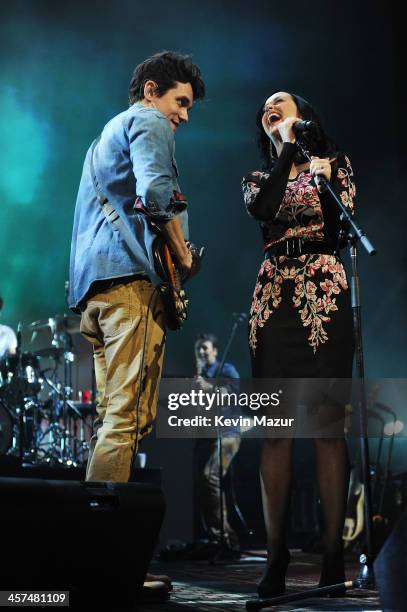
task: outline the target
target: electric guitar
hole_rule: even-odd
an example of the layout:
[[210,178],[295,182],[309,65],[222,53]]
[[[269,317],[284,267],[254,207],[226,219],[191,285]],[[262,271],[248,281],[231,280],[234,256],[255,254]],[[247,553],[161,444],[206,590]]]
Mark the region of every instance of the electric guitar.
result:
[[[141,201],[138,197],[135,202],[135,208],[149,218],[149,223],[156,236],[153,242],[152,249],[154,268],[156,273],[163,282],[159,287],[166,317],[166,326],[172,330],[180,330],[187,317],[188,300],[184,291],[183,285],[187,278],[183,278],[182,270],[177,259],[168,244],[164,234],[159,225],[152,220]],[[204,250],[203,246],[199,249],[190,243],[189,248],[192,255],[192,265],[190,276],[198,272],[200,268],[200,264]],[[174,198],[178,201],[183,201],[182,193],[174,192]]]
[[154,267],[156,272],[163,282],[160,286],[160,291],[166,316],[166,324],[169,329],[173,330],[177,330],[181,328],[188,315],[187,311],[188,303],[185,292],[183,288],[183,283],[181,269],[175,257],[171,251],[164,237],[156,225],[154,228],[157,234],[153,244]]

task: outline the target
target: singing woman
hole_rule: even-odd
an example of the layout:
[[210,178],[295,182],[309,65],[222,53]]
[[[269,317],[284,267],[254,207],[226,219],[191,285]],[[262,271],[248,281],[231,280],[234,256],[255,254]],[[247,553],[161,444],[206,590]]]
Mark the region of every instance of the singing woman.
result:
[[[320,119],[309,103],[299,96],[285,92],[275,92],[262,104],[256,119],[259,136],[259,146],[263,164],[262,169],[251,172],[243,179],[242,188],[248,213],[260,223],[264,255],[257,278],[251,306],[249,326],[249,340],[253,378],[351,378],[354,350],[350,298],[346,274],[339,255],[341,222],[339,209],[323,186],[320,176],[329,181],[345,206],[353,211],[355,191],[352,168],[348,157],[339,151],[323,130]],[[264,514],[267,534],[268,560],[266,571],[258,587],[259,596],[271,597],[283,594],[285,590],[285,576],[290,557],[285,540],[292,480],[292,438],[265,438],[263,446],[260,471]],[[342,536],[348,490],[349,464],[346,442],[343,436],[314,439],[321,505],[324,519],[323,534],[324,554],[320,582],[321,586],[344,581],[344,568]],[[300,133],[296,127],[301,120],[312,121],[313,128]],[[298,139],[302,142],[313,160],[308,162],[297,146]],[[327,412],[343,411],[343,405],[326,406]],[[342,414],[331,414],[332,418],[340,418]]]

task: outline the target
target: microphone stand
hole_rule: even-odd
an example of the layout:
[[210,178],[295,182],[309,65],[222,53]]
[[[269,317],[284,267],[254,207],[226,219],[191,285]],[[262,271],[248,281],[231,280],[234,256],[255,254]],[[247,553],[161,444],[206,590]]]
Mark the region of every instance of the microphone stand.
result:
[[[224,500],[223,457],[222,435],[221,428],[218,424],[217,433],[217,443],[218,453],[219,471],[218,475],[219,481],[219,497],[220,519],[220,547],[209,563],[214,564],[220,558],[223,552],[229,549],[228,545],[225,539],[224,510]],[[220,388],[219,383],[222,371],[233,340],[237,330],[238,325],[246,319],[245,313],[234,313],[233,316],[235,320],[234,320],[229,337],[216,371],[215,373],[213,387],[214,390]]]
[[[250,611],[260,610],[279,604],[302,600],[323,595],[330,595],[343,592],[343,589],[365,589],[374,590],[375,584],[373,565],[374,555],[373,550],[371,482],[369,462],[369,449],[367,429],[367,405],[365,384],[360,297],[360,281],[357,263],[357,245],[359,241],[369,255],[376,255],[376,250],[355,218],[351,216],[349,212],[326,179],[320,176],[318,182],[323,191],[328,191],[341,211],[341,217],[347,229],[347,240],[350,253],[352,273],[350,286],[356,361],[357,401],[359,409],[360,429],[360,449],[362,468],[362,478],[365,494],[364,513],[365,535],[365,552],[361,554],[359,559],[360,565],[358,578],[333,585],[314,588],[292,594],[271,598],[258,598],[246,601],[246,609]],[[302,142],[297,140],[296,144],[299,150],[310,163],[312,158]]]

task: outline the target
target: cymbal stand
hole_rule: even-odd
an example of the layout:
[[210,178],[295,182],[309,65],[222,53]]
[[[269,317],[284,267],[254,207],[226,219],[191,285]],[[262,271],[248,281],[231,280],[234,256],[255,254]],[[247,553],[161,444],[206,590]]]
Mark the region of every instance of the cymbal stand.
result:
[[56,348],[63,348],[63,374],[62,397],[62,408],[63,434],[61,438],[61,462],[71,465],[75,460],[73,449],[71,447],[70,421],[69,414],[69,407],[68,403],[72,396],[72,367],[75,357],[72,351],[73,345],[71,334],[65,329],[61,330],[56,321],[53,330],[53,336],[52,345]]
[[[47,435],[49,439],[47,443],[48,449],[44,451],[43,459],[49,462],[55,462],[69,466],[76,465],[75,440],[71,441],[74,437],[71,433],[70,404],[70,400],[72,393],[72,364],[74,360],[74,355],[70,349],[69,342],[65,339],[65,344],[63,356],[63,381],[59,380],[57,375],[58,365],[60,362],[59,358],[55,358],[54,376],[54,380],[47,376],[45,371],[41,372],[44,381],[50,387],[52,396],[51,403],[52,409],[48,420],[49,422],[48,428],[45,430],[37,441],[38,450],[42,450],[41,445]],[[61,336],[54,337],[53,344],[56,348],[60,348]],[[61,417],[62,425],[58,422]]]
[[[58,403],[62,401],[63,393],[61,389],[61,385],[57,379],[54,381],[46,375],[45,371],[42,371],[41,374],[45,382],[51,389],[51,397],[50,402],[52,407],[47,418],[48,422],[48,426],[37,439],[36,443],[38,452],[42,453],[41,460],[51,463],[57,462],[60,463],[63,458],[61,447],[58,446],[65,435],[65,431],[58,423],[59,414]],[[53,367],[54,377],[56,377],[56,372],[58,365],[57,360],[54,369]],[[42,445],[48,436],[46,443],[47,449],[42,448]]]

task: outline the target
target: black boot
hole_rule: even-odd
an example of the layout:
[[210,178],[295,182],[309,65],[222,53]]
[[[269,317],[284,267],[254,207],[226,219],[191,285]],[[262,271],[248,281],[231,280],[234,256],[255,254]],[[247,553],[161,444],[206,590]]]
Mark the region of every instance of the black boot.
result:
[[[320,581],[318,586],[321,587],[342,583],[346,580],[345,576],[344,561],[343,554],[341,553],[326,553],[323,558]],[[342,597],[346,592],[345,586],[342,591],[336,592],[331,596],[335,597]]]
[[277,556],[267,562],[267,566],[266,571],[259,584],[257,589],[258,593],[261,598],[276,597],[285,594],[285,577],[288,565],[290,561],[290,554],[287,549],[283,549]]

